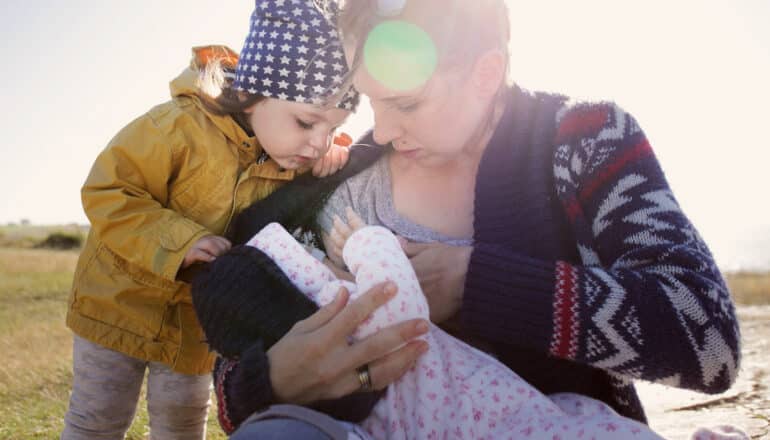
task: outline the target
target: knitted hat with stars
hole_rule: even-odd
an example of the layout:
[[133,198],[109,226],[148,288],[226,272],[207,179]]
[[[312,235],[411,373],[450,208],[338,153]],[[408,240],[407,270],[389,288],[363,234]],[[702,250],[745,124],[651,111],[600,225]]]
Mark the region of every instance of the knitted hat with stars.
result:
[[348,73],[341,42],[334,24],[335,8],[320,8],[314,0],[257,0],[255,9],[251,16],[250,28],[238,61],[233,87],[240,92],[302,103],[325,104],[331,99],[338,108],[353,110],[358,102],[358,93],[351,87],[341,90],[344,80]]

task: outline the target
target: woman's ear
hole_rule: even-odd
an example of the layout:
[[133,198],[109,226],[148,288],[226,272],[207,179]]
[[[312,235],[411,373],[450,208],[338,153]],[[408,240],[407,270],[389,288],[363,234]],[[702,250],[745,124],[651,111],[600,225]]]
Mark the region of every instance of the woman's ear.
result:
[[503,52],[499,50],[495,49],[486,52],[478,58],[474,66],[472,74],[472,82],[475,90],[483,97],[489,97],[495,95],[501,86],[506,74],[507,63]]

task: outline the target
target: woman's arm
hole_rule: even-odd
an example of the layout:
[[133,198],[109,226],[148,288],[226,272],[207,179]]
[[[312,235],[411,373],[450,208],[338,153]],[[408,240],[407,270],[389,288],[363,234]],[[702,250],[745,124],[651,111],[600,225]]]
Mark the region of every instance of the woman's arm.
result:
[[556,185],[577,241],[583,264],[535,260],[493,243],[476,243],[470,260],[463,305],[464,321],[476,332],[497,342],[522,344],[553,356],[579,362],[627,376],[709,392],[722,392],[732,384],[738,371],[740,337],[732,299],[708,249],[675,200],[649,144],[634,119],[613,104],[577,107],[564,115],[559,126],[555,167]]

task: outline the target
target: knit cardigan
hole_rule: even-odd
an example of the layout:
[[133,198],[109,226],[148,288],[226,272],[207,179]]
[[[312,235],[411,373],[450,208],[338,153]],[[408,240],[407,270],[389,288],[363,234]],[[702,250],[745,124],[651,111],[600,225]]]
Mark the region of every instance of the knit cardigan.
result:
[[[504,114],[482,158],[476,183],[474,247],[467,274],[461,315],[462,329],[489,344],[495,356],[543,392],[578,392],[605,401],[623,415],[645,422],[644,413],[631,380],[640,379],[711,393],[725,391],[735,379],[740,358],[738,325],[729,292],[705,244],[676,202],[650,146],[635,120],[615,104],[574,102],[557,95],[531,93],[514,86]],[[221,423],[228,433],[250,414],[272,402],[264,340],[255,340],[246,350],[218,361],[214,373]],[[366,417],[378,396],[352,395],[367,403],[325,402],[322,410],[342,418],[356,408],[354,419]],[[355,173],[350,171],[325,188],[305,189],[305,208],[318,207],[337,183]],[[279,192],[254,206],[252,216],[264,202],[279,204],[290,192]],[[232,278],[217,276],[218,292],[227,291]],[[256,231],[257,224],[241,228],[241,243]],[[194,298],[207,297],[210,293],[194,287]],[[279,313],[278,304],[269,304],[272,314]],[[203,324],[208,311],[198,308]],[[370,134],[361,143],[373,143]],[[208,337],[212,326],[203,325]]]

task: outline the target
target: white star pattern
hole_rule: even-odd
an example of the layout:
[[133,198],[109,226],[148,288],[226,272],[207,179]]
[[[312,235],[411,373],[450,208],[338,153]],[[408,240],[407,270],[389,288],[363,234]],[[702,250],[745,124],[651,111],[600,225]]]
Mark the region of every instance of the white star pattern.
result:
[[[331,12],[319,10],[314,0],[259,0],[251,18],[251,25],[241,52],[233,87],[238,90],[258,95],[303,103],[323,103],[325,96],[333,92],[337,95],[347,73],[337,31],[331,23],[335,20]],[[350,88],[344,94],[338,108],[352,109],[358,97],[356,91]]]

